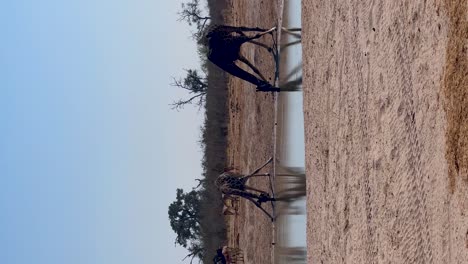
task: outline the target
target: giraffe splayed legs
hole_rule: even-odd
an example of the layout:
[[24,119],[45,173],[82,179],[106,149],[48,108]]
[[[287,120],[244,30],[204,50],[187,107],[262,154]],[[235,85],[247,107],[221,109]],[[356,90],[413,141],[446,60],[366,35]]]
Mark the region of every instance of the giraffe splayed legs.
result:
[[[267,34],[269,34],[275,31],[276,27],[267,30],[259,28],[237,27],[223,25],[219,25],[211,28],[206,35],[205,40],[207,43],[209,49],[208,54],[208,59],[223,70],[235,76],[251,83],[257,86],[257,91],[276,92],[281,91],[280,88],[272,86],[255,66],[251,63],[240,53],[241,45],[247,42],[250,42],[265,48],[272,52],[272,49],[266,45],[256,41],[255,40]],[[234,62],[241,61],[256,73],[260,78],[257,77],[241,68]],[[248,36],[243,33],[246,32],[260,32],[253,36]],[[285,32],[294,32],[298,30],[293,28],[293,31],[288,30]],[[290,33],[294,35],[298,33]]]
[[215,184],[220,190],[224,195],[239,196],[248,200],[255,204],[259,208],[274,222],[274,218],[260,205],[264,202],[271,201],[275,201],[275,198],[270,197],[269,193],[251,186],[247,185],[247,181],[251,178],[256,177],[270,177],[269,173],[259,174],[260,170],[265,167],[273,161],[271,157],[267,162],[257,169],[251,173],[247,175],[238,174],[233,172],[225,172],[216,179]]

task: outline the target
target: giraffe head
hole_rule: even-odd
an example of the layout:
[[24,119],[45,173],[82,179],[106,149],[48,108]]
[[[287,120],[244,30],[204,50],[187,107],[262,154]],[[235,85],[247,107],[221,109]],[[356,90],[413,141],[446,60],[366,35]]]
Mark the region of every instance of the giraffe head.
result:
[[218,177],[214,182],[215,186],[219,189],[221,187],[222,183],[222,180],[221,182],[220,177]]
[[225,172],[218,176],[214,182],[215,186],[219,189],[224,186],[229,182],[230,175],[229,174]]

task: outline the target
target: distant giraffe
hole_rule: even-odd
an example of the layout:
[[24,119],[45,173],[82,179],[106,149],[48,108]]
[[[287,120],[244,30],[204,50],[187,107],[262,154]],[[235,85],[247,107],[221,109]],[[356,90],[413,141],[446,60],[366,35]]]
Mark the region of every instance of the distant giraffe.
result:
[[223,215],[236,215],[238,214],[239,204],[239,198],[238,196],[224,195],[224,193],[222,198],[223,202]]
[[216,264],[227,264],[227,260],[225,255],[223,254],[222,249],[223,248],[219,248],[216,250],[216,254],[213,259],[213,263]]
[[[205,37],[208,47],[208,59],[223,70],[235,76],[251,83],[257,86],[257,91],[262,91],[267,92],[271,91],[275,92],[279,92],[280,88],[272,86],[255,66],[246,58],[240,53],[241,45],[247,42],[250,42],[265,48],[271,53],[272,49],[266,45],[262,43],[254,41],[254,40],[266,34],[268,34],[276,30],[276,27],[267,30],[256,27],[255,28],[243,27],[238,27],[222,25],[216,25],[211,27]],[[260,78],[257,77],[244,70],[235,64],[237,60],[241,61],[251,68]],[[248,31],[260,32],[253,36],[247,36],[243,33]],[[291,34],[297,34],[290,31],[298,31],[301,29],[295,29],[289,30],[282,28],[287,32],[291,32]]]
[[262,174],[258,174],[259,171],[266,166],[272,161],[271,157],[266,163],[256,170],[250,174],[246,175],[230,172],[225,172],[216,179],[215,184],[224,195],[233,196],[239,196],[248,200],[254,203],[258,207],[273,220],[273,218],[266,210],[261,207],[261,203],[268,201],[275,201],[275,198],[270,197],[268,193],[262,190],[256,189],[246,184],[248,180],[253,177],[269,176],[269,173]]
[[213,258],[213,262],[216,264],[237,264],[244,263],[244,254],[242,249],[233,247],[224,246],[217,249],[215,257]]
[[223,245],[222,250],[223,255],[227,256],[227,263],[236,264],[244,263],[244,253],[242,249],[237,247],[232,247],[224,246]]

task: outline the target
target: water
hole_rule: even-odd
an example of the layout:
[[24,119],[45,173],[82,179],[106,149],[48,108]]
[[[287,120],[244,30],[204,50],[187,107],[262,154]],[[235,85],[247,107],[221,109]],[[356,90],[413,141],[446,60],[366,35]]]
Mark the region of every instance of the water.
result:
[[[275,251],[275,263],[306,263],[306,226],[305,177],[304,171],[305,163],[305,154],[304,133],[303,102],[302,92],[295,92],[291,93],[280,93],[278,100],[278,153],[279,163],[284,167],[295,167],[295,177],[276,177],[277,191],[279,193],[283,190],[290,191],[295,188],[301,190],[292,195],[299,196],[292,202],[278,202],[277,235]],[[281,50],[280,84],[289,81],[299,78],[302,74],[302,48],[300,44],[295,44]],[[285,0],[284,4],[285,8],[283,22],[283,26],[287,28],[301,27],[301,0]],[[294,37],[283,33],[282,42],[287,44],[298,39]]]
[[[280,102],[284,104],[283,119],[283,142],[282,151],[280,154],[283,159],[284,164],[288,166],[305,167],[304,125],[303,110],[303,99],[302,92],[293,92],[291,93],[280,93]],[[296,79],[302,75],[302,47],[299,43],[288,47],[281,51],[283,64],[281,70],[281,77],[289,75],[295,69],[300,65],[300,70],[292,75],[290,79],[280,78],[281,83]],[[286,12],[284,14],[284,27],[288,28],[301,27],[301,0],[285,0]],[[283,39],[286,38],[284,42],[289,43],[297,39],[287,34],[283,34]]]

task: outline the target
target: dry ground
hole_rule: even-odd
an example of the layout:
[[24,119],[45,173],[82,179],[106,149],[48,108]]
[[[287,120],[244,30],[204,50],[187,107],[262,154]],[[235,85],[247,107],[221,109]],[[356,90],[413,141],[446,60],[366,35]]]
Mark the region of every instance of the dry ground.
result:
[[[229,165],[244,173],[250,172],[265,162],[273,154],[274,99],[271,93],[256,93],[253,85],[235,78],[231,78],[229,84],[229,107],[228,148],[227,152]],[[239,246],[244,252],[245,263],[272,263],[271,256],[272,228],[270,220],[258,209],[251,204],[241,201],[238,217],[228,216],[228,243],[232,246]],[[276,24],[277,15],[275,1],[265,0],[251,0],[247,1],[232,1],[227,11],[230,25],[247,26],[269,28]],[[251,44],[246,44],[242,51],[245,56],[256,65],[266,78],[274,79],[274,63],[272,58],[266,50],[256,47]],[[254,179],[250,181],[255,186],[268,191],[269,185],[267,179]],[[271,43],[271,36],[261,40]]]
[[468,263],[468,43],[467,0],[439,1],[430,0],[402,1],[327,1],[303,0],[304,107],[306,140],[306,164],[308,183],[308,263]]
[[[306,136],[306,162],[308,177],[308,263],[465,263],[468,258],[468,156],[467,41],[467,12],[466,1],[356,1],[357,4],[339,1],[303,0],[304,107]],[[230,164],[247,173],[266,160],[272,152],[273,110],[271,95],[255,93],[253,86],[237,79],[231,79],[229,96],[230,112],[228,159]],[[271,225],[267,218],[250,204],[242,203],[238,217],[229,219],[231,226],[228,243],[243,248],[246,263],[271,263]],[[229,25],[238,25],[268,27],[276,23],[276,3],[258,1],[232,1]],[[273,78],[273,64],[268,54],[251,46],[244,49],[244,53]],[[256,186],[266,189],[268,185],[266,181],[253,181]]]

